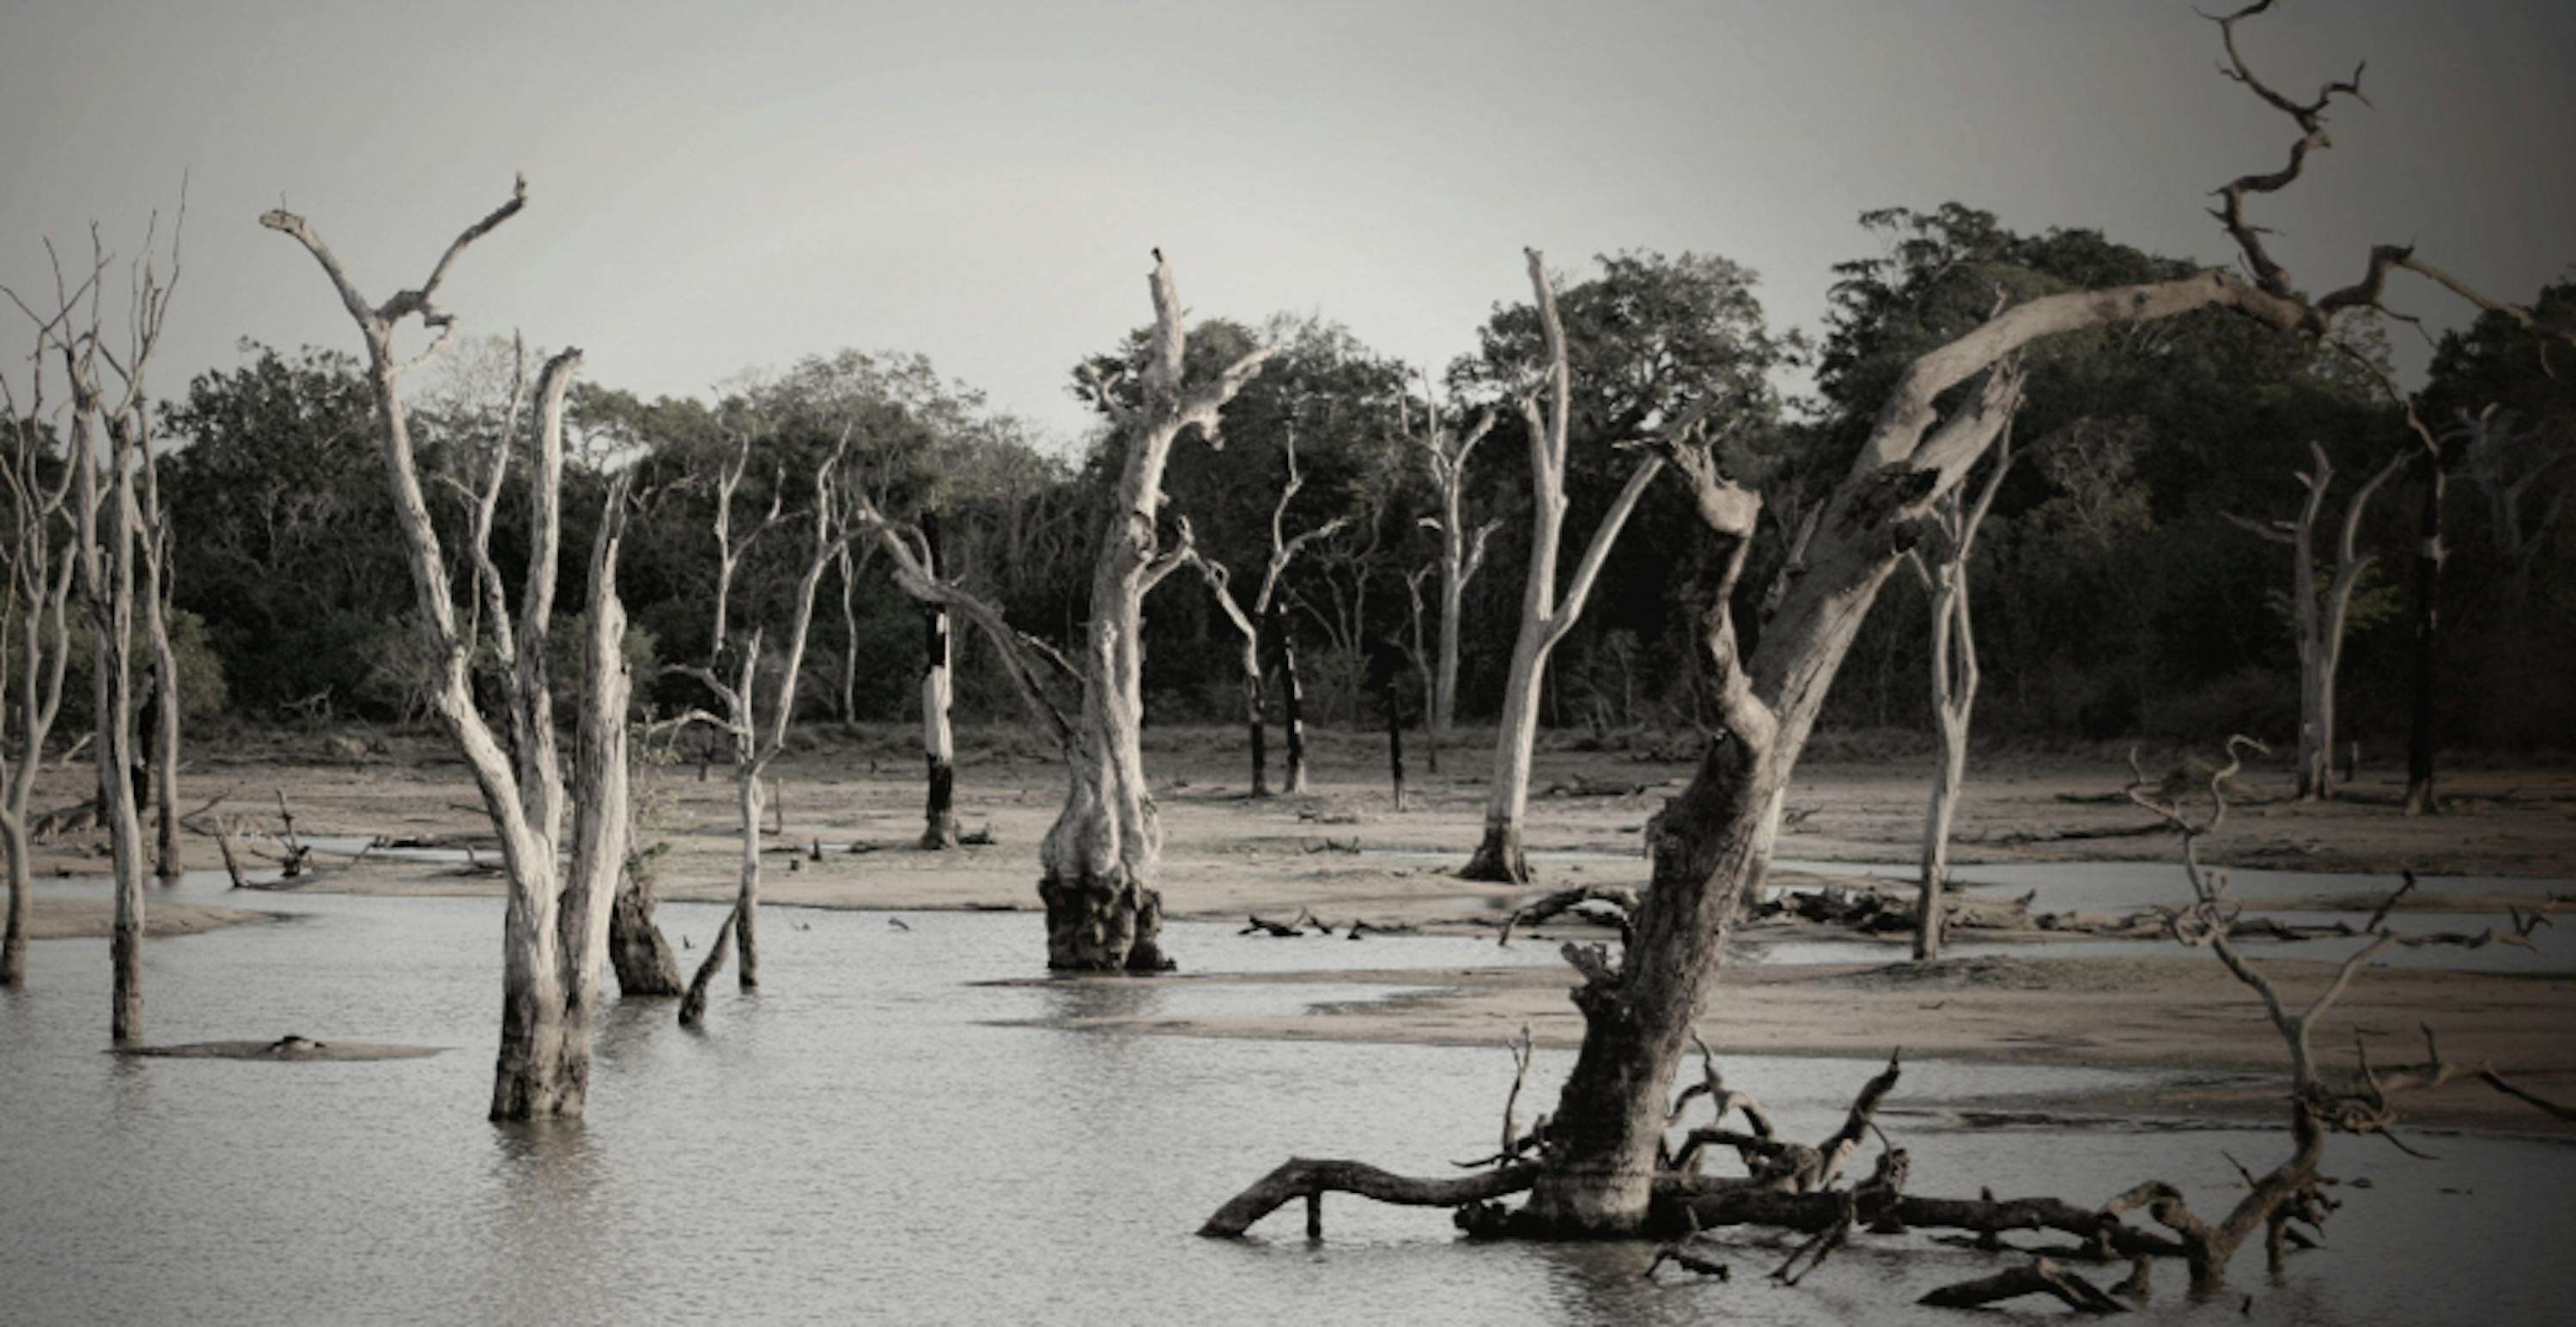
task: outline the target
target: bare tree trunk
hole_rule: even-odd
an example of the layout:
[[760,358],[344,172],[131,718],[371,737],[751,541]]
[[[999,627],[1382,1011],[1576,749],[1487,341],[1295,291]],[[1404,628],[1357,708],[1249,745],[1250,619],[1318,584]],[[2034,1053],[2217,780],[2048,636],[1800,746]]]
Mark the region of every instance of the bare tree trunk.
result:
[[1291,795],[1303,794],[1308,788],[1306,749],[1303,728],[1303,693],[1298,667],[1294,632],[1286,613],[1274,605],[1266,623],[1276,667],[1281,679],[1282,723],[1285,740],[1285,791]]
[[[429,649],[439,668],[432,704],[472,773],[501,844],[508,885],[505,909],[502,1017],[489,1115],[497,1121],[577,1116],[586,1108],[590,1034],[617,876],[627,856],[624,613],[615,596],[615,563],[623,526],[627,484],[614,482],[592,554],[588,670],[576,739],[580,763],[569,867],[557,855],[566,811],[547,660],[559,559],[563,403],[580,352],[567,349],[546,362],[537,387],[539,417],[528,470],[528,558],[516,620],[488,545],[492,519],[516,440],[525,393],[524,360],[472,519],[467,547],[484,623],[506,668],[501,678],[507,747],[475,701],[471,662],[476,644],[460,632],[448,568],[426,499],[397,382],[402,374],[435,356],[455,330],[456,320],[433,302],[447,269],[466,247],[523,209],[527,196],[523,178],[509,200],[457,236],[422,285],[370,305],[311,225],[283,208],[262,215],[261,224],[296,239],[316,259],[363,335],[376,405],[377,438]],[[392,347],[395,324],[416,314],[435,333],[429,348],[409,362],[395,358]]]
[[1926,816],[1912,957],[1919,962],[1937,959],[1943,939],[1947,849],[1966,759],[1969,712],[1973,705],[1975,682],[1972,673],[1954,688],[1951,677],[1954,636],[1964,628],[1960,585],[1946,583],[1933,597],[1931,643],[1934,711],[1941,747]]
[[1652,453],[1639,462],[1592,536],[1560,602],[1557,585],[1558,544],[1567,501],[1564,491],[1571,405],[1570,372],[1565,338],[1542,255],[1534,249],[1525,252],[1548,352],[1546,411],[1535,393],[1519,401],[1530,440],[1533,492],[1531,555],[1523,599],[1522,621],[1510,663],[1488,797],[1483,841],[1460,874],[1470,880],[1526,882],[1530,876],[1521,840],[1539,711],[1549,655],[1579,617],[1610,550],[1643,493],[1664,463]]
[[2321,445],[2311,442],[2312,469],[2298,476],[2308,495],[2296,520],[2265,525],[2230,515],[2235,525],[2292,548],[2294,625],[2301,671],[2301,721],[2297,751],[2297,797],[2301,800],[2331,800],[2334,791],[2335,693],[2340,655],[2351,596],[2372,558],[2356,549],[2359,525],[2375,492],[2405,463],[2406,452],[2395,455],[2366,481],[2347,504],[2335,552],[2335,565],[2322,596],[2315,585],[2314,532],[2335,473]]
[[2440,574],[2448,553],[2443,538],[2443,507],[2447,478],[2444,451],[2437,443],[2422,451],[2419,462],[2422,484],[2419,512],[2419,540],[2415,563],[2415,596],[2412,697],[2405,812],[2409,815],[2437,815],[2441,808],[2435,780],[2438,675],[2440,656]]
[[0,424],[9,434],[7,485],[12,546],[5,589],[6,609],[0,612],[0,738],[14,734],[19,752],[13,761],[0,740],[0,856],[5,856],[8,886],[5,924],[0,924],[0,988],[18,988],[25,982],[32,884],[28,814],[46,746],[58,712],[72,648],[69,606],[80,549],[64,545],[65,525],[79,525],[65,515],[76,467],[50,464],[52,437],[31,422],[44,418],[45,353],[52,333],[39,327],[29,403],[23,412],[6,375],[0,375]]
[[679,995],[684,991],[677,957],[653,918],[655,900],[647,872],[631,856],[616,893],[610,924],[609,953],[623,997],[636,998]]
[[1490,432],[1497,418],[1490,409],[1482,411],[1462,436],[1443,425],[1439,403],[1425,372],[1426,426],[1419,438],[1441,507],[1440,516],[1423,520],[1439,530],[1440,620],[1437,663],[1430,695],[1428,730],[1434,772],[1439,749],[1449,745],[1454,725],[1464,591],[1482,564],[1488,539],[1501,523],[1491,519],[1468,533],[1463,512],[1467,464],[1473,450]]
[[[920,702],[927,781],[926,826],[919,846],[926,850],[944,850],[958,846],[959,826],[953,803],[955,770],[951,717],[953,650],[946,607],[934,600],[922,604],[925,624],[925,656]],[[930,573],[936,575],[939,546],[935,513],[925,513],[921,527]]]
[[[132,468],[135,438],[128,405],[110,408],[97,385],[93,337],[88,351],[76,352],[68,341],[60,347],[74,396],[69,454],[75,475],[76,563],[92,635],[94,752],[100,786],[101,820],[109,832],[115,905],[110,940],[112,970],[111,1034],[119,1047],[141,1044],[145,998],[141,986],[140,954],[145,908],[141,882],[145,869],[140,816],[131,776],[135,742],[131,643],[135,601],[138,516]],[[109,443],[107,457],[98,459],[91,420],[104,417]],[[103,531],[98,520],[103,506],[107,516]],[[107,470],[103,491],[98,472]]]
[[1401,813],[1407,806],[1406,775],[1403,748],[1403,716],[1398,686],[1391,675],[1382,687],[1382,699],[1386,719],[1393,809]]
[[1935,504],[1935,527],[1940,545],[1928,554],[1919,547],[1906,555],[1930,594],[1932,706],[1942,747],[1926,816],[1913,955],[1918,962],[1937,958],[1947,917],[1942,895],[1946,880],[1946,858],[1956,803],[1962,786],[1970,724],[1980,680],[1970,608],[1969,579],[1975,538],[2013,461],[2009,419],[1996,445],[1997,459],[1972,504],[1964,504],[1956,488]]
[[747,992],[759,986],[756,929],[758,898],[761,873],[759,820],[763,809],[763,787],[757,774],[746,773],[737,777],[737,797],[743,831],[740,837],[740,864],[734,941],[738,957],[738,988]]
[[1081,660],[1082,702],[1070,731],[1067,800],[1041,844],[1040,895],[1047,912],[1049,967],[1060,970],[1153,971],[1172,966],[1160,943],[1161,900],[1153,884],[1161,845],[1141,757],[1141,608],[1145,593],[1193,554],[1185,521],[1177,548],[1163,551],[1156,528],[1162,477],[1171,447],[1182,433],[1195,427],[1212,443],[1217,437],[1219,409],[1255,374],[1270,352],[1256,349],[1209,382],[1193,385],[1183,379],[1184,314],[1170,270],[1158,257],[1150,280],[1156,320],[1135,406],[1117,399],[1110,376],[1091,372],[1096,398],[1126,441],[1125,458],[1097,555]]

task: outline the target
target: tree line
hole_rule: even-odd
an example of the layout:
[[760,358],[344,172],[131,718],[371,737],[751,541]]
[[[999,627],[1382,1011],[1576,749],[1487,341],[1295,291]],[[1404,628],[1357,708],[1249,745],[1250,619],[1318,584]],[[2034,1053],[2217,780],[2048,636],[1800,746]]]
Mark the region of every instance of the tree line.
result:
[[[2229,524],[2294,517],[2314,446],[2359,480],[2402,453],[2406,424],[2368,365],[2204,311],[2154,326],[2065,337],[2027,355],[2018,452],[1975,548],[1982,734],[2058,743],[2296,730],[2300,628],[2290,558]],[[1194,365],[1275,348],[1224,416],[1225,451],[1175,453],[1165,498],[1235,594],[1165,592],[1144,619],[1143,687],[1155,722],[1212,722],[1242,717],[1248,618],[1264,617],[1299,647],[1307,719],[1373,725],[1389,674],[1409,715],[1489,722],[1503,710],[1535,515],[1527,420],[1508,402],[1542,361],[1532,306],[1497,308],[1472,354],[1438,370],[1395,362],[1318,316],[1204,322],[1189,340]],[[1777,493],[1748,558],[1755,583],[1786,563],[1822,480],[1848,462],[1890,377],[1910,354],[1977,323],[1996,302],[2191,270],[2088,231],[2011,232],[1990,214],[1953,204],[1865,217],[1882,252],[1842,265],[1826,327],[1812,339],[1767,323],[1750,272],[1708,255],[1613,254],[1558,280],[1573,383],[1562,491],[1567,530],[1585,536],[1620,499],[1639,425],[1712,384],[1722,396],[1727,472]],[[944,561],[1022,629],[1067,646],[1084,615],[1081,547],[1115,486],[1115,432],[1102,426],[1070,457],[918,355],[834,351],[692,398],[651,399],[585,381],[566,401],[570,511],[592,512],[613,471],[634,466],[643,502],[627,555],[634,650],[659,662],[703,657],[720,557],[709,531],[730,427],[765,420],[737,500],[754,516],[803,485],[848,401],[867,402],[852,450],[887,512],[936,521]],[[373,404],[357,361],[334,351],[246,346],[243,365],[201,375],[159,409],[170,446],[162,479],[182,560],[171,591],[188,713],[402,721],[423,718],[423,678],[370,435]],[[2462,746],[2527,751],[2576,741],[2576,699],[2547,684],[2576,634],[2557,519],[2570,484],[2570,391],[2508,318],[2491,314],[2443,341],[2421,409],[2446,438],[2449,621],[2440,731]],[[1647,486],[1534,702],[1543,725],[1610,736],[1706,722],[1686,597],[1705,565],[1694,552],[1685,493]],[[2393,752],[2409,725],[2406,587],[2422,474],[2407,470],[2362,514],[2342,685],[2346,736]],[[858,722],[917,717],[908,670],[866,664],[921,651],[917,611],[884,583],[866,543],[836,562],[809,659],[808,712]],[[1831,726],[1931,730],[1929,595],[1902,586],[1866,626],[1824,719]],[[419,451],[434,474],[471,466],[500,406],[495,345],[457,355],[419,406]],[[1018,705],[972,638],[962,638],[956,703],[963,716],[1008,720]],[[792,593],[794,549],[756,540],[734,576],[736,594],[757,605]],[[429,509],[443,539],[462,538],[469,506],[442,489]],[[649,670],[637,703],[669,709],[694,694]],[[496,547],[525,541],[523,503],[495,512]],[[2560,283],[2532,301],[2543,318],[2568,318],[2576,287]],[[1089,362],[1133,364],[1142,332]],[[1783,370],[1810,369],[1812,392],[1785,396]]]

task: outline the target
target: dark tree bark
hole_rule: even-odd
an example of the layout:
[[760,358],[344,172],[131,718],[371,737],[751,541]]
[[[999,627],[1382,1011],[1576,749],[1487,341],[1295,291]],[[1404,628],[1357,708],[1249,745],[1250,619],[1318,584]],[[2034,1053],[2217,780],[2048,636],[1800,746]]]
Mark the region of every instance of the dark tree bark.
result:
[[609,956],[618,979],[621,996],[629,998],[676,996],[684,992],[678,958],[652,917],[655,903],[648,873],[630,859],[614,901],[610,925]]
[[2440,574],[2448,553],[2443,541],[2443,509],[2447,480],[2446,449],[2436,440],[2422,449],[2418,463],[2421,482],[2418,547],[2414,565],[2414,617],[2412,698],[2405,811],[2410,815],[2437,815],[2441,809],[2436,785],[2437,703],[2440,655]]

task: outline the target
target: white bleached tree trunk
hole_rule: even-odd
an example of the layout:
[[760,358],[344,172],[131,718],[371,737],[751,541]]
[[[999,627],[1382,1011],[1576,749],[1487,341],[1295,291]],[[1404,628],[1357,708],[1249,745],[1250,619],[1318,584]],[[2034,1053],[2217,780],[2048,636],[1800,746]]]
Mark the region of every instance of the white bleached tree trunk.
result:
[[1171,449],[1182,434],[1195,428],[1213,447],[1219,440],[1219,411],[1259,370],[1272,351],[1258,348],[1209,381],[1191,384],[1184,377],[1185,316],[1170,269],[1158,256],[1149,282],[1156,320],[1135,404],[1119,401],[1110,376],[1092,372],[1095,394],[1126,446],[1095,563],[1088,618],[1078,663],[1083,699],[1072,725],[1066,804],[1042,841],[1040,895],[1047,913],[1049,967],[1077,971],[1158,971],[1172,966],[1160,943],[1161,899],[1154,883],[1161,844],[1141,755],[1141,608],[1146,593],[1192,556],[1186,522],[1176,549],[1163,549],[1157,530],[1163,475]]
[[1925,820],[1912,957],[1920,962],[1937,958],[1944,938],[1945,909],[1941,896],[1946,882],[1947,852],[1964,773],[1972,714],[1980,681],[1970,609],[1970,567],[1976,535],[2013,460],[2009,421],[1996,447],[1997,459],[1972,503],[1963,508],[1961,490],[1953,489],[1934,505],[1931,539],[1906,555],[1929,594],[1931,701],[1941,745]]
[[1431,685],[1429,727],[1432,767],[1436,772],[1439,752],[1449,744],[1454,726],[1464,593],[1483,563],[1488,539],[1501,525],[1499,518],[1487,521],[1468,531],[1464,512],[1467,466],[1474,449],[1490,432],[1497,418],[1490,409],[1481,411],[1463,435],[1446,427],[1426,372],[1426,419],[1418,440],[1441,507],[1439,515],[1421,518],[1421,524],[1440,534],[1438,655]]
[[1541,694],[1549,655],[1578,619],[1609,552],[1645,490],[1665,463],[1661,455],[1650,451],[1638,464],[1592,535],[1560,600],[1557,574],[1558,548],[1567,500],[1564,488],[1571,406],[1567,343],[1542,255],[1533,248],[1525,252],[1549,360],[1544,375],[1545,407],[1535,390],[1518,402],[1530,440],[1533,508],[1530,557],[1520,624],[1508,670],[1481,845],[1459,874],[1468,879],[1525,883],[1530,877],[1522,839]]
[[[580,353],[569,349],[547,361],[537,386],[538,422],[527,472],[529,558],[515,620],[487,545],[478,538],[469,549],[484,622],[505,665],[499,681],[505,715],[499,732],[474,701],[471,640],[460,628],[446,557],[431,517],[399,387],[401,375],[433,358],[453,333],[455,319],[434,302],[438,287],[459,253],[525,207],[523,178],[509,200],[455,238],[422,285],[372,305],[358,291],[331,250],[304,218],[279,208],[261,216],[262,224],[298,240],[324,270],[362,334],[377,407],[377,437],[425,636],[438,672],[431,705],[463,756],[499,837],[508,885],[504,927],[502,1020],[489,1113],[497,1121],[579,1116],[587,1103],[592,1019],[598,1005],[613,893],[627,852],[624,609],[616,599],[614,568],[623,525],[625,483],[614,484],[592,555],[590,608],[577,743],[580,759],[570,863],[560,859],[567,792],[558,750],[547,658],[559,557],[563,400]],[[517,439],[523,376],[483,492],[497,493]],[[435,335],[423,353],[405,361],[394,353],[394,328],[415,314]]]
[[40,331],[29,400],[23,411],[6,375],[0,375],[0,428],[8,429],[9,445],[5,459],[10,537],[5,614],[0,616],[0,786],[0,855],[5,855],[8,886],[5,926],[0,926],[0,988],[17,988],[25,983],[32,881],[28,816],[45,749],[60,706],[71,651],[70,604],[78,551],[66,545],[75,523],[68,510],[76,467],[50,464],[50,440],[43,426],[48,334]]
[[[847,430],[814,472],[813,536],[792,603],[787,645],[770,705],[764,711],[757,687],[763,633],[756,629],[739,652],[736,672],[727,678],[713,666],[670,669],[697,680],[715,696],[723,712],[699,716],[725,734],[733,745],[740,842],[737,898],[724,929],[731,942],[713,944],[683,998],[678,1020],[685,1027],[702,1022],[707,985],[731,953],[737,960],[739,990],[759,988],[757,921],[761,873],[761,817],[766,807],[765,776],[783,748],[792,720],[819,584],[849,541],[849,527],[837,511],[835,478],[848,444]],[[742,551],[731,543],[730,509],[734,490],[749,460],[752,438],[746,431],[736,460],[721,485],[716,526],[721,555],[714,633],[719,664],[724,662],[730,582]],[[774,491],[769,515],[760,530],[776,523],[782,498]]]
[[2350,602],[2359,579],[2373,558],[2355,549],[2359,526],[2376,491],[2402,467],[2412,453],[2400,452],[2370,476],[2349,501],[2337,536],[2334,565],[2321,595],[2317,583],[2313,539],[2335,471],[2321,445],[2310,442],[2312,468],[2297,475],[2308,495],[2296,520],[2265,524],[2228,513],[2231,523],[2292,550],[2292,601],[2295,641],[2300,667],[2301,718],[2297,748],[2297,799],[2328,800],[2334,796],[2334,743],[2336,723],[2336,683]]

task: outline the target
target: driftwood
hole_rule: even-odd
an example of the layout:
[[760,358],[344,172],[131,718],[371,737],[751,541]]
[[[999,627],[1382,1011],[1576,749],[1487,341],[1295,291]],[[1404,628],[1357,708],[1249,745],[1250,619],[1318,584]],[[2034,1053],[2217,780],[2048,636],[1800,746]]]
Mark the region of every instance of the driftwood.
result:
[[2127,1312],[2129,1308],[2106,1292],[2042,1255],[2028,1264],[1991,1275],[1938,1288],[1916,1301],[1925,1306],[1953,1308],[1976,1308],[2033,1294],[2049,1294],[2080,1312],[2100,1314]]

